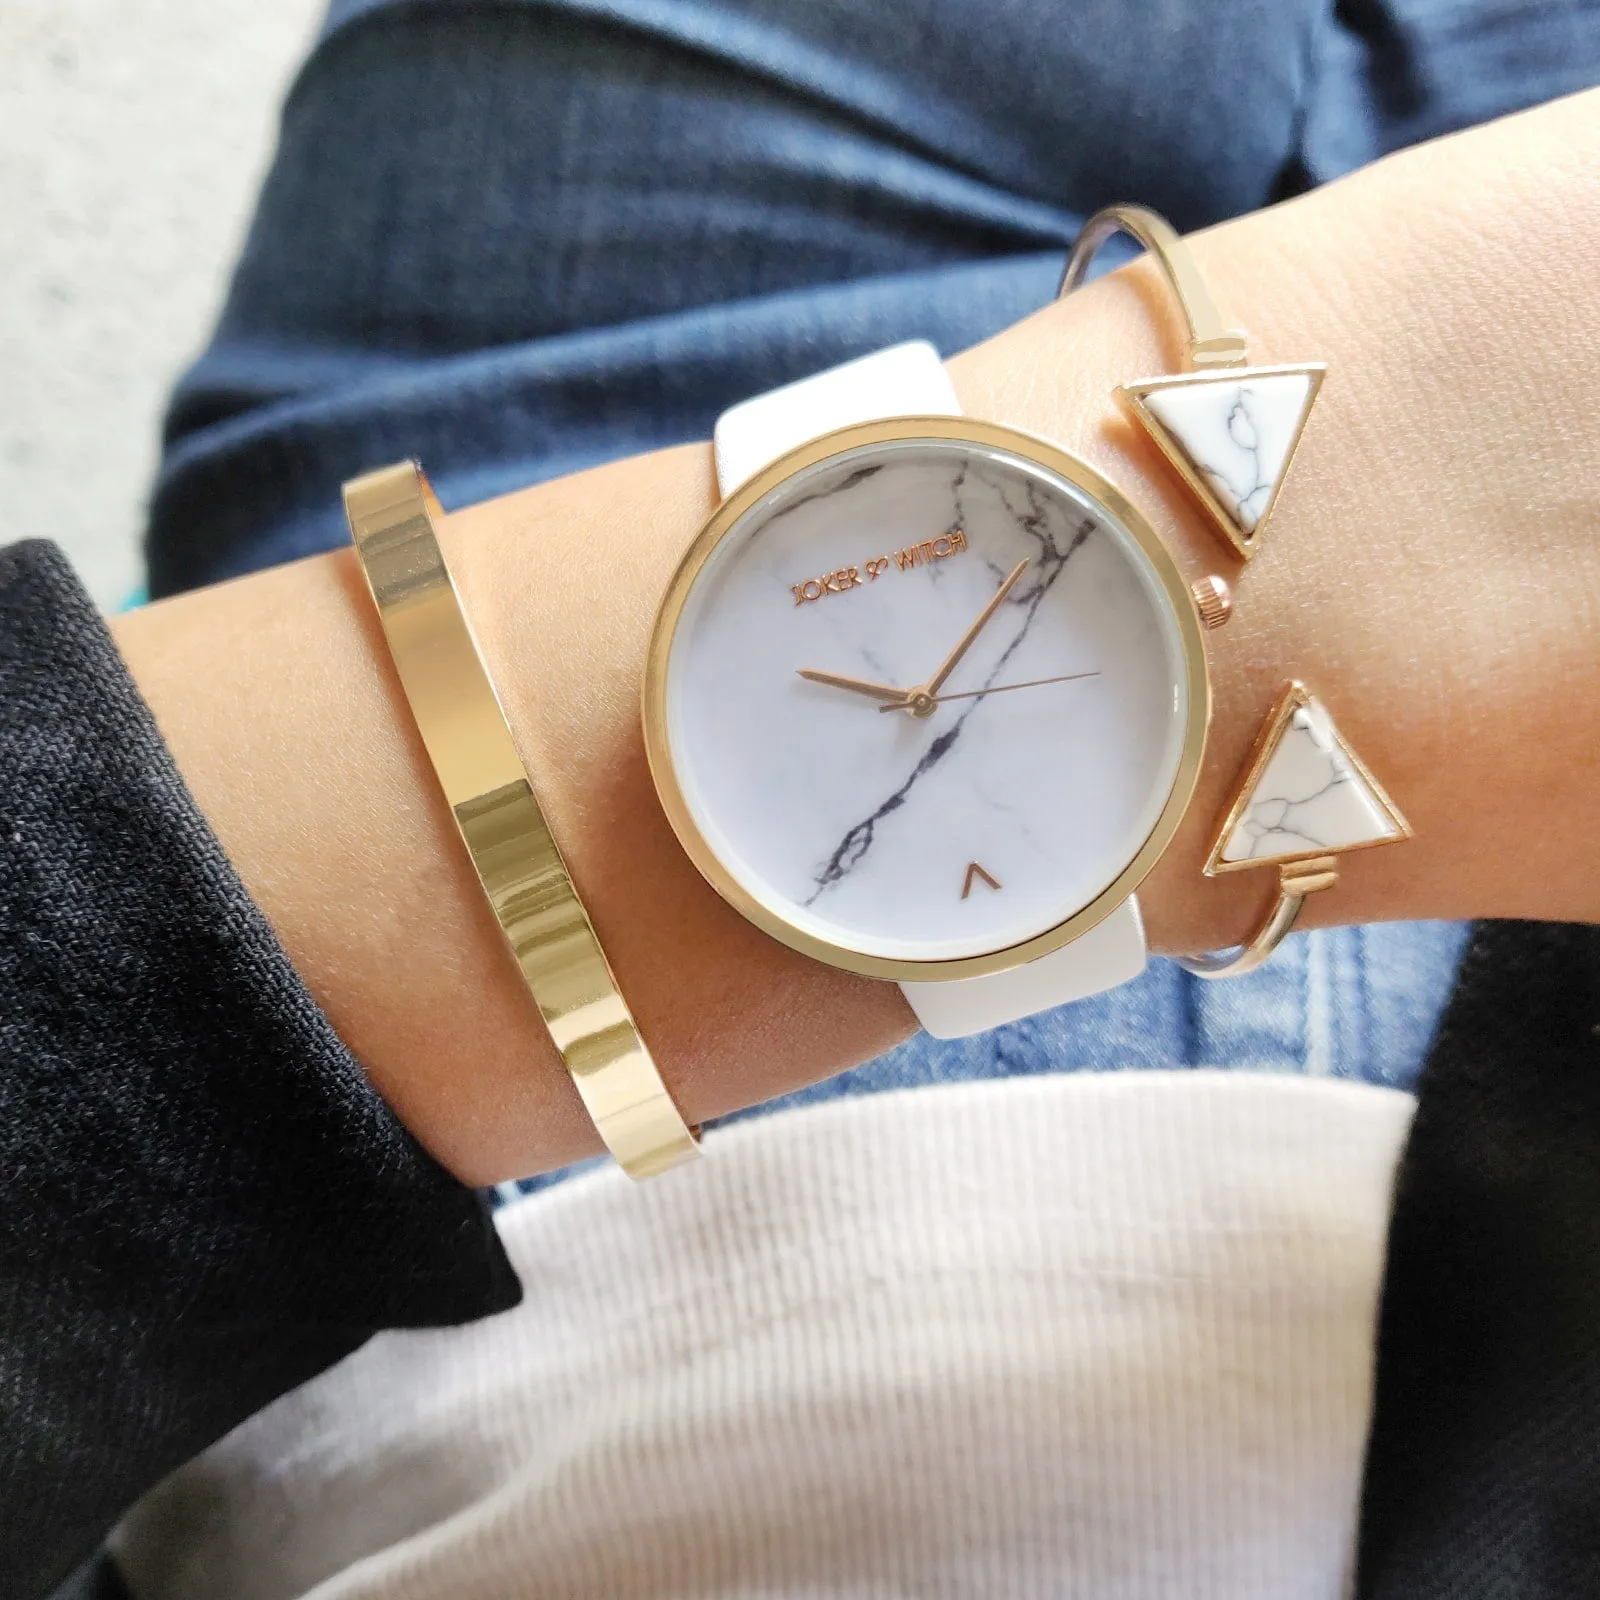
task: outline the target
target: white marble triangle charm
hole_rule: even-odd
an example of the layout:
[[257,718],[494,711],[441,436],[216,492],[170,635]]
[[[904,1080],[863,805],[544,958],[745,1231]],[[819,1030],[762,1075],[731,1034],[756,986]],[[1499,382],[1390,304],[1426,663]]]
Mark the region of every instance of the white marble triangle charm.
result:
[[1290,683],[1264,725],[1249,766],[1204,870],[1210,875],[1252,867],[1308,860],[1407,839],[1412,835],[1408,823],[1339,732],[1325,706],[1300,682]]
[[1117,399],[1151,435],[1241,555],[1248,559],[1272,510],[1325,372],[1322,363],[1295,366],[1237,367],[1146,380],[1116,389]]

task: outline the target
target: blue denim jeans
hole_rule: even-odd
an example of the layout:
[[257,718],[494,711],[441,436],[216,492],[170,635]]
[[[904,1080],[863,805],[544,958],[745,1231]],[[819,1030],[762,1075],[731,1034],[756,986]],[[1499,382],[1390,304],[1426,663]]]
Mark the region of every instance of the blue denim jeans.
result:
[[[446,504],[458,504],[623,454],[708,435],[715,414],[734,400],[892,341],[924,336],[951,354],[1043,304],[1083,216],[1109,200],[1141,199],[1190,229],[1292,194],[1406,143],[1589,85],[1600,78],[1600,7],[1588,0],[987,0],[337,0],[287,102],[280,145],[216,337],[174,395],[147,549],[157,595],[343,543],[338,484],[361,469],[409,454],[425,460]],[[1451,984],[1463,929],[1398,925],[1297,936],[1254,977],[1208,986],[1159,961],[1135,985],[970,1041],[911,1044],[795,1099],[979,1075],[1184,1064],[1320,1072],[1409,1085]]]

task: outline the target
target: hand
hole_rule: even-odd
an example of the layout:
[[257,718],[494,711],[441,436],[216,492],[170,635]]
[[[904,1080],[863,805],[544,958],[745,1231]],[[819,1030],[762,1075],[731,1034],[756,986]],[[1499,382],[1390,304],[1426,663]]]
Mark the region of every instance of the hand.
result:
[[[1087,671],[974,690],[932,696],[932,703],[936,705],[951,701],[980,697],[1039,686],[1097,677],[1101,674],[1097,671]],[[880,713],[904,709],[905,701],[879,706]]]
[[890,703],[879,709],[896,709],[906,701],[907,693],[902,689],[818,670],[801,668],[797,670],[798,675],[807,680],[857,693]]
[[1028,564],[1028,558],[1023,558],[1003,581],[975,620],[937,670],[924,684],[905,693],[902,706],[922,718],[930,715],[937,703],[938,690],[964,656],[1019,579]]

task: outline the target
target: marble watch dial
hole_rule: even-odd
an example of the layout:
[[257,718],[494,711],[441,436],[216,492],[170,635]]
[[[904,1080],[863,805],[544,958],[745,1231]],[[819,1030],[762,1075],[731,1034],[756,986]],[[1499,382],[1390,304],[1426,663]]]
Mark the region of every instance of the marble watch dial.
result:
[[1190,696],[1178,619],[1149,559],[1125,527],[1083,489],[1023,455],[954,438],[912,438],[862,445],[789,476],[730,526],[692,582],[672,637],[665,678],[665,738],[683,802],[711,853],[746,894],[802,933],[849,952],[902,961],[947,961],[1005,949],[1051,929],[1098,897],[1133,859],[1159,819],[1180,767]]

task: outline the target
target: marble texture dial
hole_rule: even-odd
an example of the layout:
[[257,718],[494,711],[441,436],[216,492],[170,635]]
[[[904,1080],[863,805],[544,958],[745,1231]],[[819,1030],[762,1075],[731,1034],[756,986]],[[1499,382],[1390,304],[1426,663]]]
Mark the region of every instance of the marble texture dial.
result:
[[1019,454],[954,438],[893,440],[833,456],[786,479],[733,523],[698,572],[679,612],[665,672],[665,737],[683,802],[712,853],[743,891],[795,928],[845,950],[906,961],[944,961],[1003,949],[1051,929],[1100,895],[1136,855],[1165,808],[1181,761],[1191,695],[1177,615],[1148,557],[1123,525],[1083,489]]

